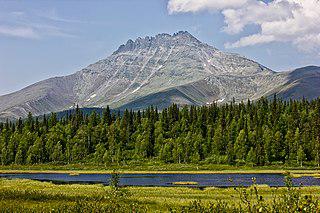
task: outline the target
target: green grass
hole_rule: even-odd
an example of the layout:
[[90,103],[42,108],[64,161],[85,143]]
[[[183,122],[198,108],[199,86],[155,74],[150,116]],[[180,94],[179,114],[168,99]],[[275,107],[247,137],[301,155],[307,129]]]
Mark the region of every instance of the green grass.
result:
[[108,165],[108,166],[101,164],[77,164],[57,165],[53,164],[19,165],[0,166],[0,173],[29,173],[36,172],[59,173],[59,172],[64,173],[78,174],[85,173],[110,173],[115,170],[121,173],[283,173],[290,172],[298,176],[312,175],[319,176],[320,172],[318,168],[307,167],[303,168],[299,168],[282,166],[283,167],[275,166],[254,167],[246,166],[234,166],[226,165],[204,164],[166,164],[158,162],[153,162],[147,161],[136,163],[133,162],[127,165]]
[[253,167],[238,167],[226,165],[204,164],[165,164],[161,162],[145,161],[147,162],[131,162],[127,164],[115,165],[117,164],[111,165],[88,163],[80,164],[68,164],[64,165],[50,164],[21,165],[0,166],[0,169],[7,170],[7,169],[22,170],[99,170],[111,170],[118,169],[116,170],[139,171],[188,171],[211,170],[222,170],[231,169],[233,170],[238,168],[249,169]]
[[[167,212],[171,209],[180,209],[189,205],[196,200],[201,200],[201,205],[206,206],[216,202],[224,202],[231,206],[238,206],[243,202],[238,191],[243,189],[224,188],[216,188],[212,187],[202,190],[193,188],[181,187],[128,187],[120,190],[125,196],[117,196],[112,188],[108,186],[98,185],[56,185],[51,183],[28,180],[12,180],[0,179],[0,212],[22,212],[20,210],[34,212],[56,212],[54,211],[73,212],[80,208],[82,212],[89,212],[95,209],[103,209],[107,212],[112,212],[116,209],[119,212],[127,212],[129,209],[136,208],[137,212]],[[271,205],[275,196],[280,196],[288,192],[286,188],[271,188],[267,186],[256,186],[256,188],[265,201],[266,204]],[[316,199],[320,199],[320,187],[303,187],[300,190],[302,196],[307,195],[314,195]],[[246,189],[249,195],[254,191],[254,187]]]

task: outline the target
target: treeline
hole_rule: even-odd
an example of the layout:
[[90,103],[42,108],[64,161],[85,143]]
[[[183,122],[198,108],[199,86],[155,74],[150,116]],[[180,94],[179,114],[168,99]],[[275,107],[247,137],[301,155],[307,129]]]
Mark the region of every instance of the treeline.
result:
[[122,113],[111,113],[108,107],[101,116],[94,112],[90,115],[84,115],[78,107],[75,112],[60,119],[54,113],[49,117],[35,118],[30,114],[26,120],[20,120],[16,122],[0,123],[0,156],[2,165],[17,164],[35,164],[52,162],[65,163],[94,162],[108,164],[120,164],[132,161],[151,160],[158,160],[167,163],[194,163],[203,162],[215,164],[221,164],[240,165],[245,164],[258,165],[283,164],[297,166],[305,164],[319,166],[320,162],[320,99],[309,101],[305,100],[284,102],[275,97],[271,102],[263,98],[258,101],[237,104],[233,103],[222,105],[213,104],[209,106],[196,107],[192,106],[180,108],[175,104],[159,112],[156,108],[150,107],[143,111],[132,112],[127,110]]

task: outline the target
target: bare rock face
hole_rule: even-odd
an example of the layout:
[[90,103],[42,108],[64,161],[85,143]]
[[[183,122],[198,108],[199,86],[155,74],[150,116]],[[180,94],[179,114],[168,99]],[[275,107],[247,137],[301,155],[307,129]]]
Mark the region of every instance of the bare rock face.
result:
[[[235,54],[225,53],[215,48],[201,42],[187,32],[179,32],[173,35],[165,34],[160,34],[154,37],[139,38],[134,41],[130,40],[125,44],[120,46],[112,55],[89,66],[69,76],[52,78],[35,84],[14,93],[0,97],[0,119],[14,119],[25,116],[30,112],[36,115],[69,109],[77,104],[81,107],[104,107],[108,105],[112,108],[121,108],[142,109],[150,105],[157,105],[160,109],[174,103],[181,105],[203,105],[215,102],[228,102],[233,99],[240,101],[250,99],[254,100],[263,96],[267,96],[276,92],[285,98],[299,98],[305,96],[303,92],[309,86],[307,82],[312,81],[312,85],[319,85],[319,67],[313,67],[311,72],[303,72],[297,71],[277,73],[253,61]],[[314,98],[319,96],[320,91],[309,87],[307,97]]]

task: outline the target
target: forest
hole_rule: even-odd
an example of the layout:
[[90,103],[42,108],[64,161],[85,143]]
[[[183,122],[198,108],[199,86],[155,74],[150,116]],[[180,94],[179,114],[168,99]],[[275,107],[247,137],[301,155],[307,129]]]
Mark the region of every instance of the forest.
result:
[[57,114],[53,113],[49,116],[33,117],[30,112],[28,118],[13,122],[8,121],[0,124],[0,157],[2,165],[44,164],[53,162],[58,164],[81,163],[93,163],[109,165],[117,165],[148,160],[182,164],[197,163],[262,166],[269,165],[312,166],[319,166],[320,162],[320,99],[309,101],[305,99],[298,101],[294,100],[283,101],[275,97],[271,100],[264,98],[254,102],[249,101],[240,103],[233,102],[221,105],[216,103],[206,106],[188,106],[180,107],[174,104],[160,111],[152,106],[142,111],[126,111],[113,113],[108,106],[101,114],[94,112],[87,116],[78,106],[74,112],[58,119]]

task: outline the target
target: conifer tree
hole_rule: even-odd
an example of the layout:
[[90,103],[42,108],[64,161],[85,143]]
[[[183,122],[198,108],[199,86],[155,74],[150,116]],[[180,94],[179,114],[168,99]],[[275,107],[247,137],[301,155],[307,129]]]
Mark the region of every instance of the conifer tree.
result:
[[306,159],[306,155],[304,151],[302,146],[300,145],[298,149],[297,156],[298,162],[300,162],[300,165],[302,168],[303,164],[303,163]]

